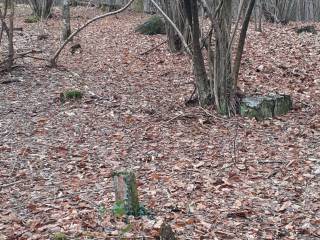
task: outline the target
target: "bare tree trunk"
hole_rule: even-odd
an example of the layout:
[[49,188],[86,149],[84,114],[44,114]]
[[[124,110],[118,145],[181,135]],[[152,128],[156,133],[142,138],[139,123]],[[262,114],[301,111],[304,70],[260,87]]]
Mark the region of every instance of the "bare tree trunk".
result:
[[[214,25],[215,36],[216,38],[215,46],[216,45],[215,57],[214,76],[214,88],[215,102],[218,112],[224,115],[231,116],[235,111],[233,105],[234,89],[235,91],[231,63],[231,54],[229,53],[229,49],[231,42],[230,33],[231,29],[232,13],[231,15],[232,9],[231,0],[224,0],[216,21],[218,23]],[[221,3],[218,0],[216,6]]]
[[[181,0],[161,0],[161,4],[163,9],[166,14],[172,21],[177,27],[181,33],[186,34],[182,33],[186,30],[185,25],[186,18],[184,12],[183,1]],[[173,27],[172,26],[167,20],[166,22],[166,31],[168,40],[168,44],[170,51],[174,52],[181,51],[183,46],[180,38]]]
[[249,25],[250,17],[252,13],[255,4],[255,0],[250,0],[249,4],[247,8],[241,31],[237,48],[236,57],[234,63],[234,71],[233,69],[234,75],[234,81],[235,81],[234,85],[236,88],[238,79],[240,67],[243,51],[245,43],[247,31]]
[[257,0],[255,6],[255,31],[262,32],[262,11],[261,0]]
[[29,4],[32,9],[34,15],[42,19],[43,19],[47,18],[50,14],[53,3],[54,0],[28,0]]
[[70,4],[69,0],[63,0],[62,11],[63,25],[62,36],[62,40],[64,41],[70,36],[71,32],[70,15]]
[[2,40],[3,34],[3,32],[6,32],[7,36],[9,36],[9,30],[6,24],[5,19],[7,14],[8,6],[8,0],[5,0],[3,3],[3,11],[2,13],[2,8],[0,8],[0,19],[1,23],[0,40],[0,45]]
[[199,101],[200,105],[203,106],[208,104],[211,102],[211,98],[210,83],[208,79],[201,50],[200,42],[199,37],[200,39],[200,31],[198,13],[198,5],[196,0],[184,0],[185,9],[188,22],[191,28],[192,44],[193,56],[192,54],[193,65],[193,69],[198,93]]
[[12,65],[13,67],[14,54],[13,37],[14,19],[14,0],[9,0],[9,10],[10,8],[9,20],[8,45],[8,58],[7,67],[7,71],[11,71]]

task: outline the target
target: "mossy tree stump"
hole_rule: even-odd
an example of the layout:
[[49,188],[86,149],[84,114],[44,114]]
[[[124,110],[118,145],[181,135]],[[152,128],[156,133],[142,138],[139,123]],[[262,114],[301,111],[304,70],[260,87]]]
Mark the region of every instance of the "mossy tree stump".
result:
[[139,204],[138,194],[135,175],[133,172],[129,171],[115,171],[113,174],[113,180],[115,192],[116,202],[116,204],[120,203],[123,204],[125,212],[128,215],[139,216],[140,205]]
[[317,34],[317,30],[316,30],[315,26],[309,25],[308,26],[304,26],[299,28],[295,28],[296,33],[300,34],[305,32],[308,33]]
[[152,16],[147,20],[136,28],[135,31],[145,35],[166,34],[165,27],[165,23],[163,19],[159,16],[155,15],[156,16]]
[[240,115],[246,117],[255,118],[258,120],[262,120],[276,116],[282,115],[288,113],[292,108],[292,102],[291,97],[287,95],[275,94],[274,93],[266,96],[249,96],[243,98],[240,104]]

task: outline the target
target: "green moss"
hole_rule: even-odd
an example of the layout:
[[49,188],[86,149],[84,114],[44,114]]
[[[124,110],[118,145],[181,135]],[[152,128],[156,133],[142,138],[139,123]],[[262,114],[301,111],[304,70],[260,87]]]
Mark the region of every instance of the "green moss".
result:
[[113,212],[116,216],[120,217],[124,215],[131,215],[136,216],[151,215],[149,211],[146,208],[139,204],[138,192],[137,189],[136,178],[134,173],[129,171],[115,171],[112,175],[114,179],[115,187],[117,188],[116,184],[117,186],[118,178],[122,176],[125,183],[125,196],[123,196],[123,199],[116,199],[116,202],[113,208]]
[[78,100],[82,99],[83,95],[84,94],[80,91],[78,90],[69,90],[63,93],[60,93],[60,101],[63,103],[67,101],[71,101]]
[[107,4],[103,3],[100,3],[98,6],[99,9],[103,12],[107,12],[108,10],[108,8]]
[[35,15],[31,15],[27,17],[24,21],[26,23],[35,23],[39,21],[41,19],[37,16]]
[[240,115],[245,116],[251,118],[255,118],[258,120],[262,120],[276,116],[286,114],[291,110],[292,106],[292,101],[289,95],[271,94],[267,95],[269,96],[255,96],[247,97],[243,98],[240,107]]
[[290,97],[291,96],[285,95],[279,95],[275,98],[275,102],[274,115],[282,115],[288,113],[292,108],[292,101]]
[[315,34],[317,34],[317,30],[316,30],[315,26],[309,25],[310,26],[305,26],[298,28],[295,29],[295,31],[299,34],[303,33],[304,32]]
[[66,235],[65,234],[61,232],[56,232],[58,233],[54,233],[51,237],[52,240],[67,240],[68,239]]
[[137,27],[135,31],[145,35],[166,34],[165,33],[165,24],[164,20],[160,17],[156,15],[151,17],[147,20],[147,21]]
[[134,1],[133,4],[133,9],[138,12],[143,12],[144,10],[144,5],[143,0],[137,0],[139,1]]
[[98,6],[99,9],[103,12],[112,12],[120,9],[122,7],[119,5],[112,5],[104,3],[100,3]]

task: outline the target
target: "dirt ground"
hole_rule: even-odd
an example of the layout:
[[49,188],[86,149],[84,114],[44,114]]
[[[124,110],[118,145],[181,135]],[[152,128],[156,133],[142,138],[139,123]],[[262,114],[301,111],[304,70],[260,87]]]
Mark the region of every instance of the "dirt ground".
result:
[[[236,116],[230,119],[219,116],[212,107],[185,106],[185,101],[193,92],[191,62],[185,54],[170,54],[165,44],[146,54],[140,54],[165,41],[165,36],[144,36],[134,32],[134,28],[149,16],[129,12],[94,23],[74,39],[74,43],[80,43],[83,51],[71,54],[69,45],[59,58],[58,68],[48,68],[45,61],[27,58],[17,60],[17,67],[10,73],[0,73],[0,239],[48,239],[58,232],[62,232],[71,239],[155,239],[162,221],[169,222],[179,239],[320,239],[320,35],[296,34],[292,28],[303,23],[292,23],[286,26],[264,24],[262,33],[255,32],[251,23],[241,71],[239,86],[247,95],[274,92],[291,94],[294,104],[293,110],[287,115],[261,122]],[[24,20],[30,12],[18,9],[15,25],[24,29],[14,36],[16,51],[43,50],[37,57],[49,58],[60,45],[61,16],[57,10],[47,22],[27,24]],[[112,171],[120,168],[133,169],[137,176],[140,201],[153,215],[136,218],[117,218],[111,213],[114,202]],[[73,8],[72,26],[76,28],[99,12],[98,9]],[[72,89],[80,89],[84,94],[83,100],[63,103],[59,101],[60,93]],[[0,54],[4,54],[5,48],[2,42]],[[46,39],[39,40],[39,35],[46,35]]]

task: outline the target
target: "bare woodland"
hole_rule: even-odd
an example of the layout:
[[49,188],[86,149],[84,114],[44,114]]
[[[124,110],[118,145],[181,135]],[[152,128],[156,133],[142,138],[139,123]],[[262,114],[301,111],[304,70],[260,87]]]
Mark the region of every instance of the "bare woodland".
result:
[[[320,0],[108,0],[104,1],[70,0],[1,0],[0,6],[0,239],[201,239],[320,239],[320,37]],[[136,30],[140,26],[154,28],[156,23],[165,26],[164,34],[144,34]]]

